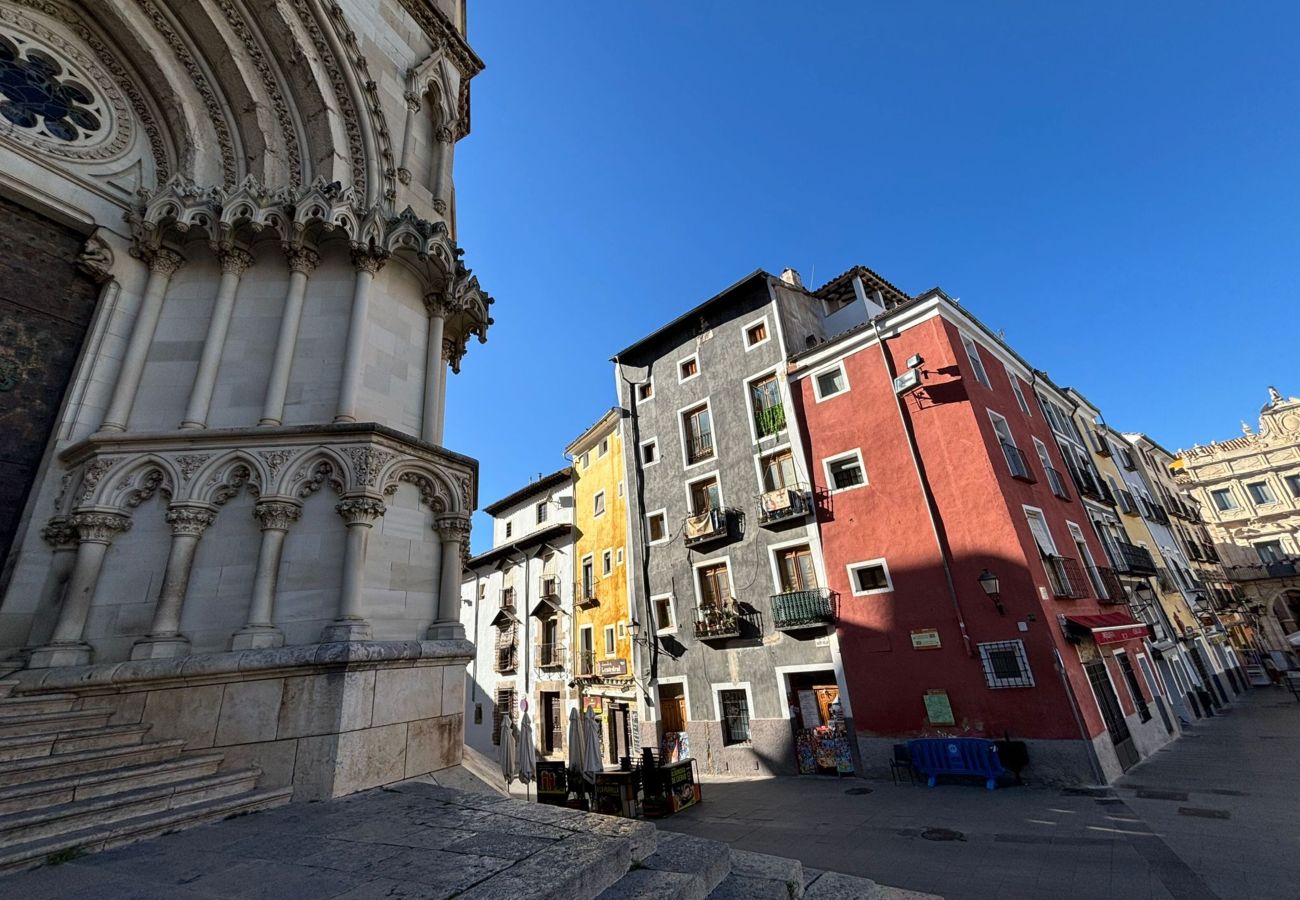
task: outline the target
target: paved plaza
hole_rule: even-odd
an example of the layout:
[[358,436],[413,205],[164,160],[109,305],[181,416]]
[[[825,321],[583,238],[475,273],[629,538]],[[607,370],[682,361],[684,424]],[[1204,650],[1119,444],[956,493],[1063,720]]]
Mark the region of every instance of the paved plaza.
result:
[[1187,735],[1134,769],[1112,789],[1094,793],[1030,786],[987,791],[977,785],[895,786],[888,781],[789,778],[705,783],[703,804],[664,823],[666,828],[727,841],[735,848],[799,858],[807,867],[832,869],[955,900],[1068,897],[1072,900],[1136,898],[1191,900],[1294,900],[1300,896],[1300,781],[1296,774],[1300,736],[1300,704],[1282,690],[1260,687],[1215,719],[1200,721]]

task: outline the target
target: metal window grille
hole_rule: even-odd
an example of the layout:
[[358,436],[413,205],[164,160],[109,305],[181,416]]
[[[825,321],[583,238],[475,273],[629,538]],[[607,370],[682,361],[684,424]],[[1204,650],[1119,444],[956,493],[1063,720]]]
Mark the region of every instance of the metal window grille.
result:
[[745,690],[732,690],[719,691],[719,698],[723,721],[724,744],[734,744],[748,742],[750,738],[748,698]]
[[984,643],[978,645],[988,687],[994,689],[1024,687],[1033,687],[1035,683],[1025,654],[1023,642],[1018,640],[998,642]]
[[864,476],[861,466],[855,458],[851,458],[835,462],[830,465],[830,470],[835,489],[843,489],[864,483]]
[[853,571],[853,575],[857,590],[864,591],[888,588],[888,580],[883,566],[877,565],[871,565],[858,568]]

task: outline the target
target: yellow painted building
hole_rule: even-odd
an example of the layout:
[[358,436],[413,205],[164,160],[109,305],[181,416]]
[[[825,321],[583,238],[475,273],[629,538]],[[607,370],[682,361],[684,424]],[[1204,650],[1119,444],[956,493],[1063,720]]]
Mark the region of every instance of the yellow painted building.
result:
[[566,448],[566,454],[573,460],[575,537],[574,548],[573,670],[579,687],[581,709],[593,708],[600,718],[606,761],[611,764],[638,751],[637,702],[634,681],[633,641],[628,627],[630,620],[627,561],[628,520],[623,445],[623,410],[614,407]]

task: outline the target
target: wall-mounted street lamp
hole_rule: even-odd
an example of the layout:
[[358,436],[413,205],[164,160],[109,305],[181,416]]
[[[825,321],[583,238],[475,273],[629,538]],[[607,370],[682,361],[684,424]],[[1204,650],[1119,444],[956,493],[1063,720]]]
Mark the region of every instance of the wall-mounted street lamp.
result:
[[1000,598],[1000,579],[987,568],[985,568],[978,579],[980,586],[994,604],[1000,616],[1006,614]]
[[1155,598],[1154,591],[1148,582],[1143,581],[1134,587],[1134,596],[1138,603],[1144,606],[1151,604]]

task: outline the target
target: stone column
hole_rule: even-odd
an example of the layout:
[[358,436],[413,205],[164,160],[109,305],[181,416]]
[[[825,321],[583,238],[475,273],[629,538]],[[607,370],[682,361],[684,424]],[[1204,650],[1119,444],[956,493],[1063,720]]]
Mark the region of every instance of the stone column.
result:
[[295,248],[288,252],[290,278],[283,309],[278,337],[262,413],[259,424],[265,426],[277,426],[282,424],[286,397],[309,275],[319,263],[319,256],[315,251],[305,248]]
[[215,510],[206,505],[188,504],[175,504],[168,509],[164,520],[172,526],[172,539],[163,579],[149,635],[137,641],[130,652],[132,660],[188,656],[190,643],[179,631],[182,612],[187,592],[194,556],[200,537],[215,518]]
[[343,499],[336,506],[336,511],[345,519],[347,530],[338,613],[335,620],[322,631],[321,642],[368,640],[371,636],[371,626],[364,616],[363,575],[369,534],[374,522],[387,511],[384,503],[377,498],[361,496]]
[[363,250],[353,250],[352,259],[356,272],[348,335],[344,356],[335,422],[356,422],[356,402],[361,380],[363,359],[366,346],[366,331],[370,290],[374,277],[384,264],[384,259]]
[[39,604],[35,612],[29,633],[28,646],[41,646],[49,641],[60,612],[64,592],[73,568],[78,547],[77,533],[66,517],[57,516],[51,518],[41,532],[42,539],[51,547],[52,555],[42,590]]
[[441,542],[441,566],[436,621],[428,628],[427,637],[432,640],[465,638],[465,630],[459,619],[460,603],[460,591],[463,570],[462,547],[468,538],[470,530],[469,519],[458,516],[439,519],[436,526]]
[[284,540],[291,525],[299,519],[302,507],[298,502],[282,500],[269,500],[256,503],[253,513],[260,523],[262,534],[247,624],[232,636],[231,649],[237,650],[276,647],[283,646],[283,634],[273,623],[273,612]]
[[435,130],[436,152],[435,170],[433,174],[433,206],[438,213],[445,216],[449,214],[453,188],[453,169],[455,140],[453,129],[446,126],[440,126]]
[[184,262],[184,258],[169,250],[161,249],[153,253],[149,261],[150,273],[141,303],[107,412],[101,425],[102,431],[125,431],[140,383],[149,350],[153,340],[168,285],[172,276]]
[[90,664],[93,656],[92,647],[83,641],[83,632],[108,548],[116,535],[131,528],[131,518],[119,513],[88,512],[76,514],[67,521],[76,529],[78,542],[76,557],[69,577],[67,593],[49,644],[34,650],[28,663],[28,669]]
[[432,443],[441,445],[444,439],[444,429],[447,400],[448,369],[458,373],[460,361],[465,354],[465,338],[445,338],[442,342],[442,364],[438,368],[438,381],[437,392],[439,413],[431,436],[425,439]]
[[239,248],[219,252],[222,272],[200,360],[187,407],[180,425],[181,429],[205,428],[218,371],[235,304],[238,286],[242,275],[254,261],[250,254]]
[[438,443],[441,439],[444,410],[443,399],[445,363],[443,357],[443,351],[446,307],[440,294],[430,294],[425,297],[425,306],[429,316],[427,335],[421,437],[425,442]]

